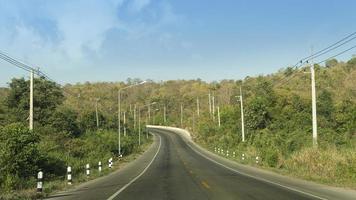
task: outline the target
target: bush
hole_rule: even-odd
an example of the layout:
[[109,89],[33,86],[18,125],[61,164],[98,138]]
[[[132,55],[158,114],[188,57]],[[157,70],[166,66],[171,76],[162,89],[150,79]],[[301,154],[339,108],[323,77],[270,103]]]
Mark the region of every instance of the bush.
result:
[[24,187],[23,181],[35,175],[38,169],[38,162],[40,158],[40,154],[38,150],[39,135],[34,132],[29,130],[28,128],[21,124],[16,123],[5,126],[0,131],[0,179],[2,184],[1,187],[6,191],[10,190]]

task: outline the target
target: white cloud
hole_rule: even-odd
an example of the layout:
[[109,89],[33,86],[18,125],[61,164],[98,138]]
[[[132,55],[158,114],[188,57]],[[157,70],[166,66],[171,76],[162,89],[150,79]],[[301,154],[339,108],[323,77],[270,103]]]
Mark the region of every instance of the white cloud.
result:
[[[4,17],[0,18],[0,43],[1,49],[28,63],[33,63],[44,68],[45,72],[67,71],[76,68],[92,67],[102,65],[117,65],[117,59],[113,58],[116,52],[106,53],[110,51],[125,51],[124,47],[140,49],[143,54],[147,54],[140,48],[142,43],[157,45],[153,51],[160,51],[190,45],[182,45],[175,31],[165,30],[166,27],[179,23],[182,18],[175,13],[168,2],[158,0],[149,12],[143,9],[154,3],[149,0],[110,0],[106,1],[98,0],[80,0],[74,1],[70,0],[56,1],[35,0],[34,2],[21,1],[21,3],[15,1],[7,2],[4,7],[0,1],[0,12]],[[118,14],[130,12],[126,9],[134,9],[135,14],[122,17]],[[108,37],[115,29],[114,34],[120,34],[113,37]],[[126,60],[131,58],[129,52]]]
[[130,4],[130,8],[131,12],[135,12],[133,13],[139,12],[144,8],[149,5],[151,1],[149,0],[132,0]]

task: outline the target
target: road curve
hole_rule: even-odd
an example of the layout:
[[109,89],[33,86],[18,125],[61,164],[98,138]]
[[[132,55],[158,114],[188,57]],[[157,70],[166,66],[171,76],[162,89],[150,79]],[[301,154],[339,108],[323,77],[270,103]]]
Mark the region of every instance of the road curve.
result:
[[180,135],[168,130],[152,128],[151,131],[155,136],[155,142],[145,154],[121,170],[110,175],[88,183],[71,191],[58,194],[51,198],[57,200],[79,199],[128,200],[146,200],[150,199],[155,200],[166,200],[215,199],[220,200],[239,199],[246,200],[251,199],[255,200],[260,199],[266,200],[291,199],[328,199],[290,187],[263,180],[238,172],[231,168],[220,163],[194,148]]

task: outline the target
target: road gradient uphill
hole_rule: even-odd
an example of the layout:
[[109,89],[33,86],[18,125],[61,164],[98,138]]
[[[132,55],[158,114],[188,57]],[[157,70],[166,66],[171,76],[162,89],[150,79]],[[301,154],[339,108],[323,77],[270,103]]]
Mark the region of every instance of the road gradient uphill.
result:
[[[160,139],[158,135],[154,135],[154,139],[153,143],[146,152],[133,161],[129,163],[122,168],[108,175],[86,182],[77,186],[70,190],[62,192],[57,193],[46,199],[53,200],[105,200],[124,187],[143,172],[154,159],[160,147]],[[75,177],[75,173],[73,176]]]
[[[236,179],[224,187],[224,183],[217,183],[215,189],[218,191],[226,192],[229,185],[237,190],[243,189],[238,194],[225,195],[221,194],[215,195],[219,192],[214,192],[208,197],[213,197],[210,199],[219,199],[220,196],[224,199],[336,199],[355,200],[356,194],[355,190],[332,187],[298,179],[280,175],[269,171],[245,165],[239,164],[210,152],[193,142],[189,132],[180,128],[157,126],[150,126],[151,130],[163,131],[167,134],[174,135],[179,135],[181,140],[177,139],[174,139],[175,142],[181,142],[181,145],[185,145],[184,149],[188,149],[188,151],[182,151],[182,153],[186,152],[200,162],[203,166],[196,165],[192,167],[199,170],[198,175],[205,171],[214,171],[213,176],[223,176],[224,171],[230,172],[233,177]],[[230,178],[226,178],[222,181],[229,182]],[[224,170],[215,169],[214,165]],[[284,198],[285,192],[290,193]],[[192,161],[193,164],[200,163]],[[239,183],[240,180],[244,180],[244,182]]]
[[169,127],[148,126],[149,130],[155,137],[154,143],[146,153],[122,169],[110,175],[88,183],[84,184],[70,192],[59,194],[53,199],[81,199],[126,200],[166,200],[191,200],[195,199],[199,200],[214,199],[219,200],[240,199],[244,200],[255,199],[269,199],[273,200],[284,199],[296,199],[300,200],[309,199],[353,199],[356,191],[347,191],[336,188],[324,186],[304,181],[293,179],[255,168],[241,165],[218,156],[205,150],[192,142],[189,133],[185,130]]
[[183,200],[198,199],[228,199],[272,199],[276,200],[281,199],[319,199],[312,196],[290,190],[267,183],[256,180],[233,172],[207,159],[196,152],[183,140],[181,136],[171,131],[151,128],[151,132],[161,136],[162,140],[162,147],[156,159],[151,166],[143,176],[127,188],[117,195],[114,199],[136,200],[157,199]]

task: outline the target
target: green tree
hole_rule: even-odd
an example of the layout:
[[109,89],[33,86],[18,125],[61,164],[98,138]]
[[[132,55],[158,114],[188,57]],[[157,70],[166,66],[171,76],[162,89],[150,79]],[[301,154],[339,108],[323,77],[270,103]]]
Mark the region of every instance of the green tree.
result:
[[[34,78],[34,121],[39,124],[42,125],[48,124],[50,119],[55,112],[57,106],[63,102],[64,97],[62,93],[61,88],[55,83],[47,80],[43,78]],[[9,93],[5,101],[5,103],[9,110],[8,118],[9,122],[24,122],[28,119],[29,107],[29,90],[30,82],[22,78],[18,79],[14,78],[9,85],[10,87]]]
[[52,127],[56,129],[56,131],[60,132],[61,131],[65,131],[71,135],[74,136],[79,136],[80,132],[79,126],[77,120],[77,113],[74,111],[70,109],[66,108],[61,108],[63,109],[57,109],[51,119],[51,123]]
[[38,149],[39,135],[34,132],[29,130],[28,128],[21,124],[16,123],[8,125],[0,129],[0,180],[1,186],[7,190],[21,188],[23,182],[20,180],[25,180],[31,177],[34,177],[38,169],[38,163],[41,157]]

